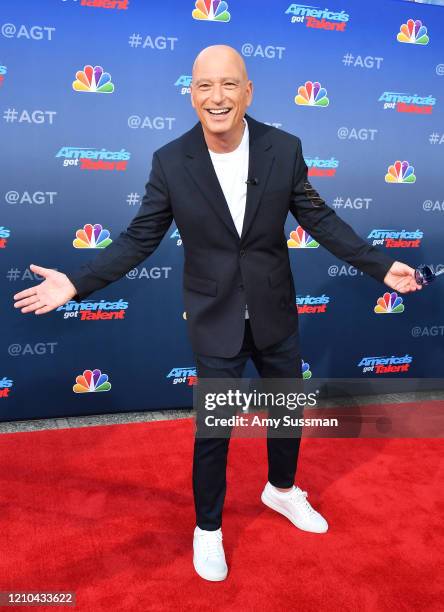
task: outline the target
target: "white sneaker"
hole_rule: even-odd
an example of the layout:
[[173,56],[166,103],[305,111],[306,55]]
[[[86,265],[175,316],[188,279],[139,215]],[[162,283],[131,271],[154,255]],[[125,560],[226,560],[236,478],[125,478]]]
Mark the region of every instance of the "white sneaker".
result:
[[221,581],[226,578],[228,571],[222,541],[222,533],[221,528],[215,531],[209,531],[203,530],[196,526],[194,532],[193,548],[194,550],[193,562],[196,572],[203,578],[210,581]]
[[302,490],[298,487],[293,486],[293,489],[287,494],[281,494],[274,486],[267,482],[260,498],[264,504],[288,518],[295,526],[302,530],[317,533],[325,533],[328,529],[328,523],[310,504],[307,500],[307,492]]

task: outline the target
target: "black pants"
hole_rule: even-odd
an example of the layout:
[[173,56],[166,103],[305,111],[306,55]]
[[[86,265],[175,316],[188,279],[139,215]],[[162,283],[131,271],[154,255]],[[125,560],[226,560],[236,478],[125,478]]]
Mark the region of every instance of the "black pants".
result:
[[[243,344],[238,354],[229,358],[195,355],[198,378],[241,378],[247,361],[251,358],[261,378],[301,378],[301,359],[299,349],[299,337],[297,332],[280,342],[263,350],[258,350],[254,343],[248,318],[245,322],[245,331]],[[215,530],[221,527],[223,506],[226,492],[226,470],[229,438],[202,438],[196,436],[194,444],[193,471],[193,490],[197,525],[203,530]],[[300,441],[300,437],[286,438],[267,437],[268,471],[268,481],[276,487],[287,488],[293,486],[296,470]]]

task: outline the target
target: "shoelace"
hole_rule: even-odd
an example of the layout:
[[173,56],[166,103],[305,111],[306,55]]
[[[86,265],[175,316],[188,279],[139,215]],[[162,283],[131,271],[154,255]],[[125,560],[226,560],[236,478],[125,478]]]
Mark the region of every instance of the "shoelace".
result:
[[205,545],[205,550],[208,558],[213,557],[218,557],[223,556],[222,538],[222,534],[216,530],[213,535],[205,534],[205,536],[201,535],[202,538]]
[[307,500],[308,493],[306,491],[302,491],[299,487],[294,487],[291,493],[296,502],[301,505],[306,512],[313,514],[316,512],[312,507]]

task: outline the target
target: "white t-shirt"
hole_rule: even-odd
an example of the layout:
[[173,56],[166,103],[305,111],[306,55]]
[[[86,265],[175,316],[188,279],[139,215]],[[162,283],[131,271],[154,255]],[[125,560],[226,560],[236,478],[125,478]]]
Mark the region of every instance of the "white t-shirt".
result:
[[[249,137],[248,124],[244,118],[245,127],[242,139],[238,147],[234,151],[227,153],[216,153],[210,150],[209,152],[215,171],[229,208],[234,223],[239,236],[241,235],[245,212],[247,190],[247,186],[249,159]],[[245,318],[249,318],[248,311],[246,305]]]

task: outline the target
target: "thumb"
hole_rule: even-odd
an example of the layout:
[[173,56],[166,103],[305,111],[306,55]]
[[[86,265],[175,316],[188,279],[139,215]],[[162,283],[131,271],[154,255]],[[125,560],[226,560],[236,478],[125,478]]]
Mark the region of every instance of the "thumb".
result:
[[415,269],[406,264],[402,262],[397,262],[397,269],[398,273],[401,273],[414,277]]
[[31,264],[30,267],[31,271],[35,273],[46,278],[50,269],[45,268],[40,266],[34,265],[36,264]]
[[405,269],[408,274],[413,278],[415,277],[415,269],[411,267],[406,264],[403,265],[405,265]]

